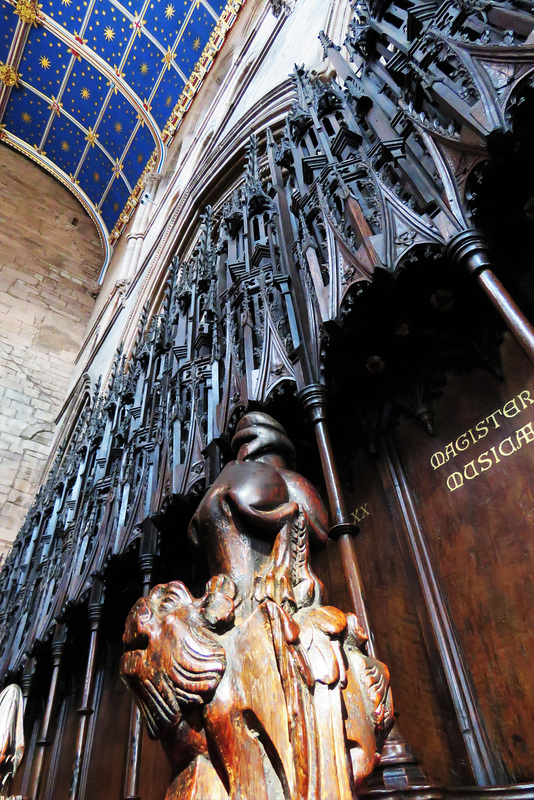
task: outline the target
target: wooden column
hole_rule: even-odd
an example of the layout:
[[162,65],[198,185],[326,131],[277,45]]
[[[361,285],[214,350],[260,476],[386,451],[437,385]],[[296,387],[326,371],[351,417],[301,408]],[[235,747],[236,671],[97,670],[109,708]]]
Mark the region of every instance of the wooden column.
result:
[[[142,734],[142,722],[140,710],[132,697],[127,748],[126,771],[124,786],[124,800],[141,800],[139,793],[139,780],[141,760]],[[141,553],[139,557],[139,567],[143,587],[142,596],[146,597],[150,590],[155,563],[155,528],[151,522],[148,529],[144,531],[141,544]]]
[[493,263],[490,254],[489,242],[483,233],[475,229],[469,229],[457,234],[448,244],[445,252],[454,264],[461,265],[473,275],[529,358],[534,364],[534,328],[522,312],[492,270]]
[[330,538],[337,539],[341,554],[345,580],[353,608],[369,640],[367,649],[371,655],[375,656],[370,627],[362,589],[362,581],[351,538],[359,532],[358,527],[349,518],[333,453],[327,422],[327,398],[325,386],[318,384],[310,384],[299,392],[299,398],[313,426],[319,450],[327,491],[331,518],[334,523],[329,532]]
[[20,683],[23,696],[24,709],[25,711],[35,672],[35,657],[29,657],[26,661],[23,670]]
[[92,589],[88,610],[90,629],[90,641],[82,699],[82,704],[78,712],[80,716],[77,737],[72,781],[68,800],[79,800],[83,764],[86,757],[85,747],[89,718],[95,711],[91,704],[95,672],[98,637],[98,630],[102,614],[103,594],[103,586],[97,578]]
[[46,706],[41,726],[40,736],[37,742],[38,749],[36,753],[33,768],[33,776],[30,788],[29,795],[33,800],[37,800],[38,796],[44,761],[45,749],[50,743],[48,738],[51,718],[54,704],[59,674],[65,643],[65,626],[62,624],[58,624],[55,631],[52,643],[53,666]]

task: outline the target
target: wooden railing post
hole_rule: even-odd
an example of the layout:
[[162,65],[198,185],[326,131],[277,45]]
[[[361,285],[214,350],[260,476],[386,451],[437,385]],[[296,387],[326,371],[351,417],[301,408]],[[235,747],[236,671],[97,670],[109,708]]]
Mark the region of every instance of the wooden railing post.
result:
[[85,748],[89,719],[94,712],[91,702],[92,698],[95,672],[99,627],[102,614],[103,602],[103,587],[98,578],[93,585],[88,610],[90,629],[90,641],[81,706],[78,712],[80,716],[77,737],[72,781],[68,800],[79,800],[82,774],[84,761],[86,757]]
[[[139,793],[139,780],[141,760],[142,732],[142,725],[141,712],[132,697],[130,716],[126,765],[126,772],[124,786],[124,800],[141,800]],[[146,597],[150,590],[155,564],[155,551],[156,547],[155,536],[156,532],[153,523],[149,522],[143,533],[141,543],[141,551],[139,557],[139,568],[142,585],[142,596]]]
[[48,695],[39,738],[36,744],[37,748],[33,768],[33,776],[29,793],[31,800],[37,800],[38,796],[44,761],[45,751],[50,742],[48,738],[58,681],[61,663],[65,644],[65,628],[64,624],[58,624],[55,631],[52,643],[52,648],[53,666]]

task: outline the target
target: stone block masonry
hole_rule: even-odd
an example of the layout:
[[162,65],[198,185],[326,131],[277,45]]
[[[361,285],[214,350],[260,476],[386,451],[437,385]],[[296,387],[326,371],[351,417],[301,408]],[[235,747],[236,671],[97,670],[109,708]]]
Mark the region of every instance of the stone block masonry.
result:
[[81,344],[94,302],[89,292],[93,288],[102,264],[103,255],[97,232],[90,218],[71,193],[46,172],[20,154],[0,142],[0,560],[10,547],[38,488],[51,443],[55,419],[65,398],[75,357]]

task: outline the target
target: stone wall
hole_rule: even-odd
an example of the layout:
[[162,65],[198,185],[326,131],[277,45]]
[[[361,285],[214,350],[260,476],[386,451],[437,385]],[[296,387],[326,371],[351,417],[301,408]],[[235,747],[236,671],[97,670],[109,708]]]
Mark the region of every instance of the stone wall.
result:
[[88,215],[69,191],[31,161],[0,143],[0,533],[0,560],[14,539],[35,494],[48,455],[56,417],[65,398],[73,367],[94,302],[92,294],[102,264],[103,256],[98,234]]

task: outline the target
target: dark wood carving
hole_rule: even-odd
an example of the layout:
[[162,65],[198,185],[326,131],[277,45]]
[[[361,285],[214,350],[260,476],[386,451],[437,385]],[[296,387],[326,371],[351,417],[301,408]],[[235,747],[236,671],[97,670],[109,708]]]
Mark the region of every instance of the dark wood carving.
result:
[[[122,697],[117,725],[123,739],[111,742],[115,671],[106,660],[111,640],[110,615],[122,620],[128,606],[152,585],[193,569],[185,552],[185,523],[206,487],[215,485],[239,418],[249,409],[309,411],[322,464],[312,478],[324,483],[335,541],[317,557],[317,573],[326,578],[328,602],[355,614],[369,638],[365,651],[392,664],[400,724],[430,778],[449,785],[531,780],[534,733],[525,710],[532,707],[529,512],[530,433],[527,420],[509,433],[521,447],[509,455],[483,455],[510,436],[493,440],[454,470],[434,469],[429,460],[478,422],[532,385],[524,364],[520,382],[486,409],[485,379],[455,383],[451,375],[481,369],[508,383],[523,361],[499,362],[502,325],[486,301],[487,297],[528,354],[533,350],[532,214],[534,17],[530,0],[358,0],[344,44],[321,34],[326,68],[320,75],[298,66],[291,77],[295,97],[285,121],[242,138],[243,124],[206,150],[196,174],[180,195],[171,226],[177,244],[170,264],[156,264],[160,282],[138,317],[137,338],[128,352],[119,347],[107,381],[80,381],[54,462],[4,566],[0,586],[0,678],[20,683],[29,702],[27,764],[15,779],[13,791],[45,800],[66,797],[136,800],[168,784],[162,748],[142,737],[139,716]],[[285,547],[271,549],[279,532],[261,535],[245,580],[275,599],[250,599],[251,609],[274,602],[294,624],[310,610],[288,578]],[[228,654],[245,606],[238,602],[232,623],[216,619],[230,585],[210,585],[203,605],[180,590],[184,609],[207,628],[206,639],[223,647],[225,674],[201,707],[215,703],[228,675]],[[382,787],[375,792],[397,792],[402,777],[398,762],[385,751]],[[412,773],[403,777],[407,797],[461,796],[453,791],[422,789]],[[273,94],[249,119],[281,119]],[[473,404],[461,425],[451,384]],[[529,787],[486,791],[494,797],[528,797]],[[103,762],[114,779],[95,789]],[[375,468],[364,471],[362,449],[374,453]],[[513,543],[499,556],[507,528],[513,529]],[[311,427],[299,438],[315,454]],[[288,627],[283,653],[297,652]],[[211,575],[223,574],[213,553]],[[275,577],[261,571],[274,558]],[[277,89],[286,104],[289,81]],[[428,734],[417,721],[429,713]],[[450,399],[435,402],[447,384]],[[372,505],[382,495],[382,514]],[[72,652],[82,659],[72,671]]]
[[127,620],[121,673],[137,699],[152,737],[159,738],[177,773],[166,797],[171,800],[255,797],[259,800],[319,798],[349,798],[378,762],[381,747],[393,721],[387,667],[365,654],[365,636],[355,616],[321,604],[321,584],[310,568],[309,547],[326,543],[327,514],[316,491],[308,481],[290,469],[295,452],[283,428],[264,412],[251,412],[241,419],[232,443],[237,455],[225,468],[204,497],[190,525],[190,538],[205,552],[213,575],[202,598],[195,599],[181,581],[157,586],[134,606]]

